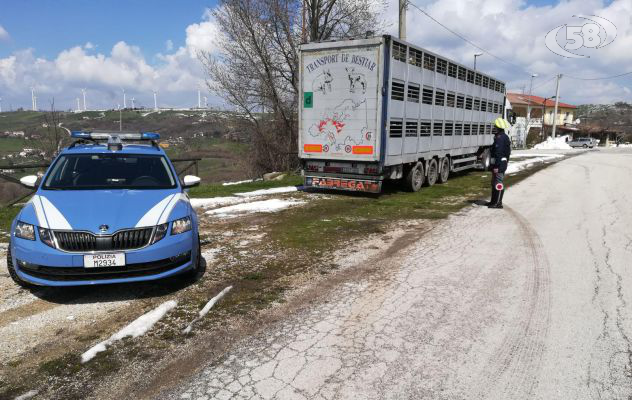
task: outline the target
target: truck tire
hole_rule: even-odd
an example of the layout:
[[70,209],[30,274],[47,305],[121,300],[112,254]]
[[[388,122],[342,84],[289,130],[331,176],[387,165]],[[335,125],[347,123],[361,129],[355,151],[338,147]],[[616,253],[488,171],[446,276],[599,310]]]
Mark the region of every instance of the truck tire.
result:
[[424,172],[423,165],[421,162],[417,162],[408,172],[405,178],[405,186],[408,191],[412,192],[416,192],[420,190],[424,182],[425,175]]
[[436,182],[438,178],[438,167],[436,159],[432,159],[428,162],[427,173],[427,178],[425,182],[426,186],[433,186]]
[[439,183],[443,183],[447,182],[449,178],[450,168],[450,161],[448,157],[445,157],[441,159],[439,163],[438,180]]

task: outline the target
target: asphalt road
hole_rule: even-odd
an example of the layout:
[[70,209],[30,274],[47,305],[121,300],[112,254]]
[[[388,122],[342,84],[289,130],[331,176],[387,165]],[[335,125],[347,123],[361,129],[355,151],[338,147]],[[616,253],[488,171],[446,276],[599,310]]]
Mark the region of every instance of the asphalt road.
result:
[[632,394],[632,151],[601,150],[568,159],[535,174],[507,192],[504,211],[474,206],[442,223],[396,255],[382,260],[379,273],[369,275],[363,280],[344,283],[322,300],[245,342],[177,388],[161,396],[165,398],[400,399],[629,399]]

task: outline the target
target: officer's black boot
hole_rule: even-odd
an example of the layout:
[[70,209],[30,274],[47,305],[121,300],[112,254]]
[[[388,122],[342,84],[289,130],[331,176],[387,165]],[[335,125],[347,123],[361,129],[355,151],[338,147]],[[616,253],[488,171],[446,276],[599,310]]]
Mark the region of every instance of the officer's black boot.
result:
[[502,201],[504,193],[504,189],[499,192],[498,201],[496,207],[502,209],[503,207]]
[[499,194],[498,190],[497,190],[494,188],[492,188],[492,192],[491,201],[487,204],[488,208],[494,208],[498,202]]

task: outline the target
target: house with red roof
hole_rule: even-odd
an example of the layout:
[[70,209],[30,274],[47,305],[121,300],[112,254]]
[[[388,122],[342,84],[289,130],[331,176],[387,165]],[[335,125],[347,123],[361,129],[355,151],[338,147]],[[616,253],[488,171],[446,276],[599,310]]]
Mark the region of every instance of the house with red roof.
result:
[[516,115],[516,122],[510,131],[510,135],[515,146],[520,147],[544,141],[546,137],[551,136],[553,121],[556,120],[556,136],[565,135],[573,136],[578,130],[575,125],[576,121],[575,115],[577,106],[562,102],[558,102],[558,108],[557,115],[554,116],[555,98],[545,98],[538,96],[507,92],[507,99],[511,105],[512,109]]

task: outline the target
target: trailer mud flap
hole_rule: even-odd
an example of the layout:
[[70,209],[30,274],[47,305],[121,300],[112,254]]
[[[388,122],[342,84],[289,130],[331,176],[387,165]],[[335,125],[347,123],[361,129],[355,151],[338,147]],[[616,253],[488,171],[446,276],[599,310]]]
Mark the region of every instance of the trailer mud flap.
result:
[[380,193],[382,182],[377,180],[355,179],[334,178],[328,177],[305,177],[305,186],[310,187],[326,189],[331,189],[352,191],[374,193]]

